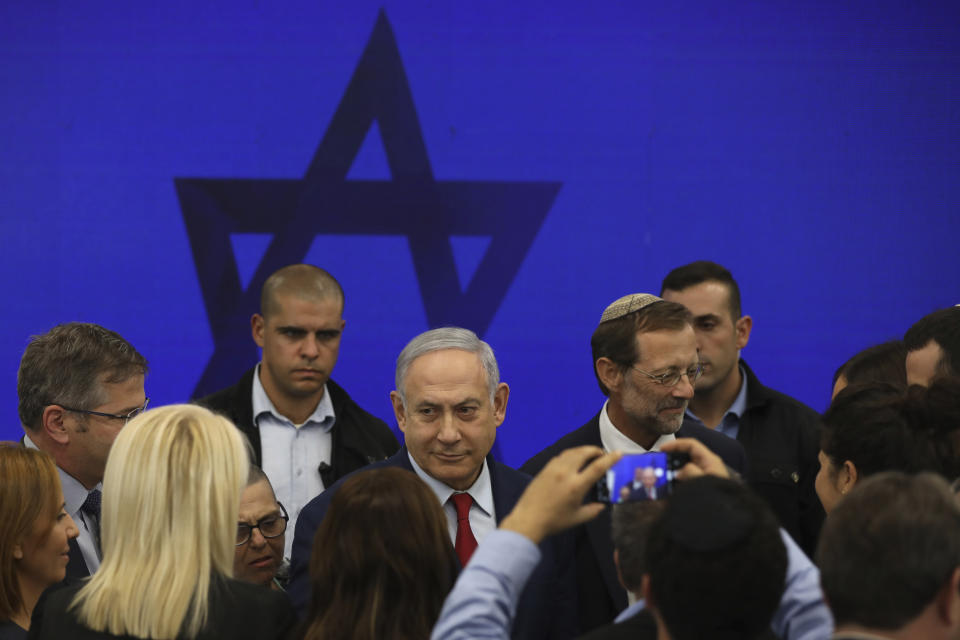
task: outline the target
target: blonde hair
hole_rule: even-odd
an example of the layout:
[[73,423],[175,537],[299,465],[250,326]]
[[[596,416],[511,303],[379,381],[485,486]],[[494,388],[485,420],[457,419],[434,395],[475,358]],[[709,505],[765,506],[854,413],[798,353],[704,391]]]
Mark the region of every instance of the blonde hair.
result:
[[206,623],[210,589],[218,576],[232,577],[236,528],[240,494],[246,482],[249,461],[241,434],[228,420],[196,405],[173,405],[148,411],[131,420],[114,442],[104,475],[101,520],[102,566],[77,595],[71,607],[76,609],[81,623],[96,631],[164,640],[180,635],[195,638]]

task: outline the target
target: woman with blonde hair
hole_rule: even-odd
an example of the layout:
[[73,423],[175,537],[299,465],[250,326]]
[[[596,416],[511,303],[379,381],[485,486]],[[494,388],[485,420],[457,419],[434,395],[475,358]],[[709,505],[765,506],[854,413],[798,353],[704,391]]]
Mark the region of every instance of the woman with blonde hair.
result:
[[232,579],[239,497],[246,481],[249,462],[242,436],[228,420],[198,406],[174,405],[147,411],[132,420],[116,438],[106,465],[101,512],[102,565],[87,583],[53,592],[35,613],[36,638],[74,638],[78,640],[120,637],[147,638],[155,640],[225,638],[266,640],[286,637],[294,623],[293,609],[284,595]]
[[74,522],[64,509],[64,500],[55,464],[48,455],[38,450],[19,447],[13,443],[0,446],[0,560],[0,640],[19,640],[27,637],[32,612],[44,588],[64,580],[69,550],[69,540],[79,535]]

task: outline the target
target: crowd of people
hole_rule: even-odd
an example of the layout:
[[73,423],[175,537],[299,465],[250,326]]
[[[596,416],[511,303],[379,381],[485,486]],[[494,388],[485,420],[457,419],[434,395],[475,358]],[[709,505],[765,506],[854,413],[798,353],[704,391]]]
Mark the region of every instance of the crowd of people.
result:
[[[0,640],[61,638],[454,639],[777,638],[781,639],[960,638],[960,305],[922,317],[898,339],[858,352],[836,369],[831,403],[823,415],[762,383],[742,357],[754,320],[742,312],[739,286],[726,268],[703,260],[671,270],[658,293],[624,295],[604,309],[590,340],[596,380],[605,399],[596,414],[514,470],[490,455],[510,397],[492,348],[468,329],[437,328],[413,337],[397,358],[392,404],[403,442],[331,379],[344,327],[342,289],[332,275],[314,265],[289,265],[267,278],[250,331],[263,356],[235,385],[189,404],[147,409],[147,360],[120,335],[97,325],[67,322],[29,340],[18,371],[18,409],[25,436],[0,448]],[[626,456],[662,451],[679,462],[670,492],[662,491],[653,466],[637,466],[613,505],[601,502],[600,482]]]

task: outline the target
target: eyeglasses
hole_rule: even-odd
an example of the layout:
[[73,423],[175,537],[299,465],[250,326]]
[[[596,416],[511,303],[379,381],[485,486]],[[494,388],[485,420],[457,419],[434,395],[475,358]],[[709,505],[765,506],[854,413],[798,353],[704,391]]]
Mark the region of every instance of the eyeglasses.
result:
[[150,399],[146,397],[144,404],[140,407],[133,410],[126,414],[113,414],[89,410],[72,408],[60,405],[63,409],[68,411],[119,420],[123,420],[124,424],[146,410],[149,403]]
[[287,513],[282,504],[278,502],[282,515],[278,515],[274,514],[266,517],[253,524],[243,523],[238,523],[237,527],[236,546],[240,546],[248,542],[251,538],[253,529],[258,529],[263,537],[267,539],[271,539],[283,535],[286,529],[289,518]]
[[674,371],[662,374],[653,374],[642,370],[633,365],[632,369],[646,376],[655,382],[664,386],[669,387],[676,386],[685,374],[692,386],[702,375],[702,366],[698,363],[685,371],[679,372]]

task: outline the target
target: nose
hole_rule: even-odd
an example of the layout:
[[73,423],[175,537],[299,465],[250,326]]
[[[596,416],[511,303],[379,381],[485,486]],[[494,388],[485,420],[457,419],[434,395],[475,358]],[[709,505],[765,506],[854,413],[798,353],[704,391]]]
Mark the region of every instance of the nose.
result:
[[437,435],[438,441],[446,445],[454,444],[460,440],[461,436],[454,417],[450,413],[446,413],[442,418],[440,428]]
[[302,340],[300,352],[306,359],[315,359],[319,354],[319,345],[315,336],[311,334]]
[[248,544],[252,547],[258,548],[262,547],[266,545],[266,538],[262,534],[258,526],[251,530],[251,535]]
[[681,377],[680,381],[673,387],[672,395],[675,397],[691,399],[694,395],[694,389],[693,384],[689,376],[685,372]]
[[72,539],[78,537],[79,533],[79,530],[71,516],[67,514],[68,523],[67,526],[67,535],[68,539]]

